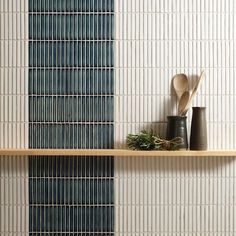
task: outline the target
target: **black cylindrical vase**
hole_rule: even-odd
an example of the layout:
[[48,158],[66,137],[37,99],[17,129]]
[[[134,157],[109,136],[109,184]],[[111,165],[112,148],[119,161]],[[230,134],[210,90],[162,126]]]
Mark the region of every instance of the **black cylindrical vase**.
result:
[[190,143],[190,150],[206,150],[207,148],[207,134],[206,115],[206,108],[204,107],[193,107],[192,122],[191,126]]
[[184,116],[167,116],[168,121],[167,125],[166,138],[168,140],[170,140],[177,137],[181,137],[183,140],[183,144],[178,147],[181,149],[188,149],[187,131],[186,118],[188,117]]

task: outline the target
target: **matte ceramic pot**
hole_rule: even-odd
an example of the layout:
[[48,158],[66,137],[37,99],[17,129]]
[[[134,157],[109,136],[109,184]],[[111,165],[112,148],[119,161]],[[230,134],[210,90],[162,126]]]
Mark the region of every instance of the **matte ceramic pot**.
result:
[[193,107],[191,130],[190,141],[190,150],[206,150],[207,148],[207,133],[206,114],[206,108],[204,107]]
[[166,138],[168,140],[170,140],[177,137],[181,137],[183,139],[183,143],[180,147],[180,149],[188,149],[187,131],[186,118],[188,117],[184,116],[167,116],[168,121],[167,125]]

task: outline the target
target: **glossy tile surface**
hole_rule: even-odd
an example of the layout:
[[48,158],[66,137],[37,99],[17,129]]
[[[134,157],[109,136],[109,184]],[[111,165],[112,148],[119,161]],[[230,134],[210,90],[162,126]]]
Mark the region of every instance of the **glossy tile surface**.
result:
[[[29,1],[29,115],[29,148],[114,148],[114,16],[113,11],[114,1]],[[30,157],[29,162],[29,235],[113,235],[114,229],[114,168],[113,157],[102,158],[98,157]]]
[[[236,4],[235,0],[135,0],[120,1],[116,1],[116,26],[115,103],[115,140],[116,148],[124,148],[127,134],[132,133],[138,133],[142,130],[153,130],[164,138],[166,134],[167,115],[176,115],[177,103],[175,93],[171,88],[172,77],[176,74],[185,73],[189,79],[189,89],[192,90],[202,70],[207,73],[193,101],[193,106],[205,106],[207,115],[208,149],[236,149],[236,143],[236,62],[235,58],[236,54]],[[133,235],[186,236],[227,236],[236,235],[236,203],[235,199],[236,187],[236,157],[202,157],[180,157],[167,157],[155,158],[143,157],[115,158],[115,229],[116,235],[128,236]],[[192,108],[187,114],[188,134],[190,135]]]
[[55,233],[66,232],[70,233],[83,232],[87,235],[86,232],[97,232],[101,235],[103,232],[112,233],[114,229],[114,181],[112,177],[114,175],[113,158],[109,157],[69,157],[33,157],[29,159],[30,170],[29,168],[29,202],[30,206],[29,211],[29,218],[30,232],[50,232]]
[[[113,148],[114,96],[114,21],[114,15],[111,10],[112,1],[81,1],[76,3],[84,9],[83,15],[77,8],[74,1],[29,1],[29,86],[29,148]],[[103,8],[104,3],[107,8]]]
[[114,0],[85,0],[87,1],[81,0],[50,0],[46,1],[42,0],[29,0],[29,11],[32,12],[113,12],[114,10]]

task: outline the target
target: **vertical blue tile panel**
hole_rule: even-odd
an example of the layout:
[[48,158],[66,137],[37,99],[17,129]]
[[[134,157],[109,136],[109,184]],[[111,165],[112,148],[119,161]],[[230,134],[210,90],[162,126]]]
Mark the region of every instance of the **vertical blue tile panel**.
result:
[[[114,144],[114,22],[114,0],[29,0],[29,6],[29,119],[30,123],[29,132],[29,148],[113,148]],[[113,157],[30,157],[29,166],[30,235],[113,235],[114,229],[114,166]]]
[[29,12],[73,12],[114,12],[114,0],[29,0]]
[[30,222],[30,232],[51,232],[55,233],[70,232],[89,232],[112,233],[114,230],[114,187],[114,165],[112,157],[48,157],[32,157],[30,160],[29,184]]
[[[70,13],[56,14],[45,13],[35,14],[29,14],[29,28],[30,29],[29,36],[30,40],[93,40],[104,40],[109,41],[114,39],[114,15],[108,13],[106,14],[97,12],[99,13],[84,14],[80,13],[74,13],[72,16]],[[57,29],[52,32],[51,29]]]

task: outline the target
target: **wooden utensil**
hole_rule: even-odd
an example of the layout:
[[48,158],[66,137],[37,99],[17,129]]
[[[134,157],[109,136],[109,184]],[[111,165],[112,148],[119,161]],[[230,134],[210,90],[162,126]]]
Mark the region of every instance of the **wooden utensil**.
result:
[[183,93],[188,90],[188,79],[186,75],[184,74],[178,74],[174,76],[172,80],[174,90],[175,90],[178,100],[179,101]]
[[205,71],[202,71],[201,75],[200,76],[193,89],[193,91],[188,102],[188,103],[184,109],[182,113],[182,115],[186,115],[186,114],[188,111],[191,105],[193,100],[196,95],[198,89],[201,83],[205,77]]
[[190,92],[189,91],[185,91],[182,95],[179,101],[178,110],[178,115],[182,115],[182,113],[185,109],[189,101],[190,96]]

